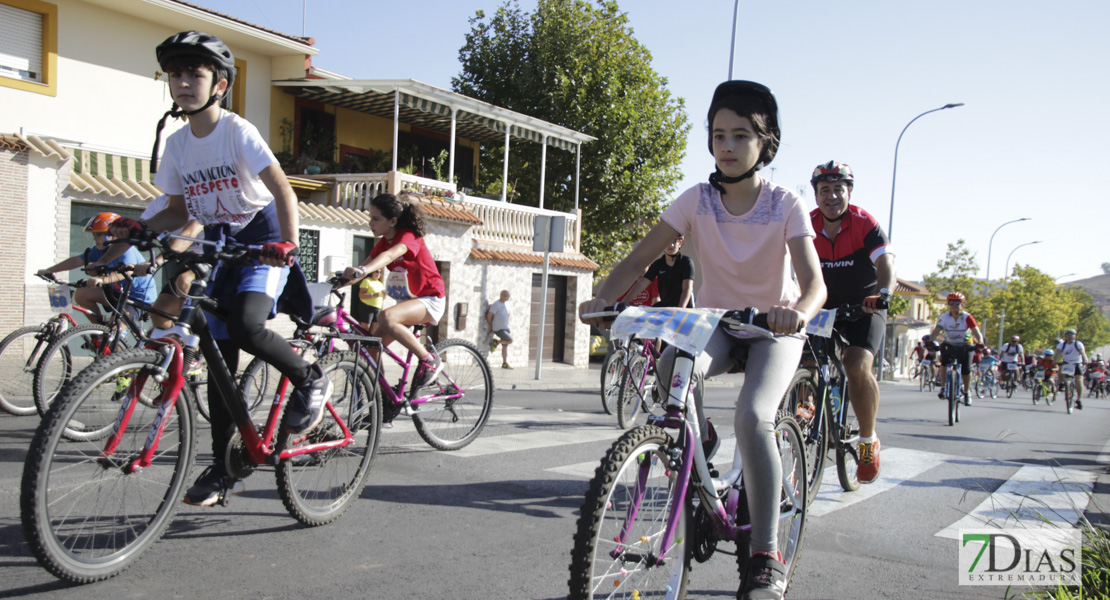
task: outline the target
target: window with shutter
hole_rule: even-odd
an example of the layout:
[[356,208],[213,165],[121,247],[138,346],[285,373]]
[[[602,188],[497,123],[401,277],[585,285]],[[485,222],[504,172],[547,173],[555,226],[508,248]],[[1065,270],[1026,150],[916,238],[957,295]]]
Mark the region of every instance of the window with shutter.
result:
[[37,0],[0,0],[0,85],[56,96],[55,74],[57,59],[57,6]]

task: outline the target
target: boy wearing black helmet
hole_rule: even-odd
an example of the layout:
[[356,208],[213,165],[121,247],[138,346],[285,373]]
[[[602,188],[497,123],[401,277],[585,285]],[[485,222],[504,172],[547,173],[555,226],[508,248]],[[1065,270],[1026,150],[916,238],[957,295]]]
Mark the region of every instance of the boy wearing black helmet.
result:
[[886,321],[885,314],[877,308],[878,300],[888,302],[896,281],[894,257],[888,238],[875,218],[863,209],[850,203],[854,184],[852,170],[848,164],[834,161],[816,166],[811,179],[818,207],[809,213],[816,235],[814,242],[828,291],[825,308],[835,308],[844,304],[861,305],[868,315],[854,322],[838,324],[849,343],[842,358],[848,381],[851,403],[859,422],[860,436],[858,451],[857,477],[860,483],[873,483],[880,473],[880,444],[875,432],[879,399],[879,387],[871,368],[885,333]]
[[[731,309],[752,306],[766,313],[775,338],[740,339],[719,328],[712,335],[702,354],[695,359],[693,377],[699,380],[723,373],[732,363],[729,352],[740,343],[748,345],[747,371],[737,399],[734,421],[737,444],[742,456],[749,513],[752,519],[750,558],[740,553],[743,570],[738,599],[782,598],[793,562],[776,543],[782,470],[773,430],[777,409],[800,359],[804,338],[797,333],[823,304],[826,294],[812,240],[814,233],[800,197],[793,192],[757,175],[757,171],[772,161],[779,145],[778,109],[770,89],[749,81],[728,81],[717,87],[708,113],[709,147],[717,166],[708,183],[699,184],[680,195],[625,260],[618,264],[598,290],[598,298],[580,304],[579,315],[600,311],[621,295],[678,235],[687,235],[701,258],[702,284],[697,296],[699,307]],[[675,355],[673,346],[664,353],[658,367],[660,373],[671,373]],[[700,385],[693,398],[700,405]]]
[[[278,298],[312,306],[299,265],[286,266],[296,254],[299,222],[295,195],[270,149],[253,124],[224,109],[236,74],[233,54],[220,39],[191,30],[173,35],[157,47],[156,56],[167,77],[174,106],[158,125],[159,136],[166,117],[187,117],[188,125],[169,136],[155,181],[169,197],[168,207],[144,222],[123,218],[112,227],[113,234],[125,238],[139,230],[171,231],[184,226],[190,215],[203,225],[206,239],[229,239],[242,244],[262,245],[262,259],[251,267],[218,266],[208,291],[230,309],[227,323],[210,316],[208,324],[232,373],[236,372],[241,349],[267,361],[290,379],[294,386],[285,420],[292,433],[306,432],[319,424],[333,386],[317,365],[306,363],[281,337],[265,328],[265,321],[275,315]],[[185,502],[208,507],[220,502],[236,482],[222,463],[235,426],[224,401],[210,402],[215,463],[205,470],[186,494]],[[219,393],[210,385],[210,398]]]

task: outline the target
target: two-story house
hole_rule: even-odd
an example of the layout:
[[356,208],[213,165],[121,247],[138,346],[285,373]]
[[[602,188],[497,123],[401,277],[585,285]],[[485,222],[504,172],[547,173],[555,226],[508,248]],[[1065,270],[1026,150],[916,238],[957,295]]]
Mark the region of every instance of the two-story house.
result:
[[[0,38],[7,40],[0,54],[0,199],[3,269],[0,273],[0,332],[49,318],[45,284],[32,276],[36,270],[82,251],[92,241],[81,229],[90,216],[105,210],[136,217],[160,191],[150,182],[149,163],[154,127],[170,105],[167,86],[154,58],[155,45],[179,30],[196,29],[221,37],[235,54],[238,73],[232,92],[233,109],[258,127],[290,175],[300,201],[302,265],[316,281],[364,256],[374,241],[368,226],[368,200],[382,191],[418,190],[428,221],[428,242],[447,284],[448,313],[430,336],[466,338],[485,347],[485,308],[505,288],[516,298],[511,323],[521,342],[512,346],[511,362],[534,360],[540,341],[540,306],[546,306],[543,359],[586,367],[589,331],[574,318],[576,304],[589,297],[595,264],[579,252],[581,215],[519,206],[507,202],[461,194],[458,189],[491,180],[511,181],[509,173],[478,173],[481,144],[505,144],[506,172],[512,146],[541,143],[546,152],[575,152],[592,137],[412,80],[368,81],[351,79],[313,67],[314,40],[280,33],[177,0],[0,0]],[[538,215],[566,218],[565,251],[551,255],[547,290],[542,289],[543,254],[532,250],[533,225]],[[442,152],[440,179],[434,178],[428,162]],[[162,139],[184,123],[170,122]],[[311,174],[329,168],[347,173]]]

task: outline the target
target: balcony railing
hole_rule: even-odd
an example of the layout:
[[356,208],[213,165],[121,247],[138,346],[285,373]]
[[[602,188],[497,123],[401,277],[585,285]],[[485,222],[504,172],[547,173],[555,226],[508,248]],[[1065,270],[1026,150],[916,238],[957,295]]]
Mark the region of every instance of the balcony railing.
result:
[[[567,218],[564,240],[566,252],[580,252],[580,223],[577,214],[553,211],[470,196],[466,196],[460,201],[483,222],[472,231],[475,240],[526,248],[531,251],[534,235],[534,224],[537,216],[562,216]],[[328,205],[359,210],[369,210],[371,200],[381,193],[414,190],[430,196],[441,196],[450,191],[453,195],[457,190],[454,184],[393,171],[388,173],[338,174],[306,175],[301,177],[322,181],[332,182],[334,186],[328,198]]]

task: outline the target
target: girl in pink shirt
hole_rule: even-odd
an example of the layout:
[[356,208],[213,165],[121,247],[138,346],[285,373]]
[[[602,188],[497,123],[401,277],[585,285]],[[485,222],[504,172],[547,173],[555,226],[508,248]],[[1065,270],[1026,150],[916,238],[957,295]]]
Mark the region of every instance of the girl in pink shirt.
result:
[[[752,522],[750,557],[746,562],[738,597],[781,597],[788,577],[777,543],[777,523],[782,472],[773,432],[776,412],[800,359],[804,338],[797,333],[822,306],[827,295],[813,243],[814,232],[799,196],[758,176],[756,172],[773,160],[780,142],[776,99],[768,88],[752,81],[728,81],[717,87],[709,111],[709,147],[717,167],[707,183],[697,185],[683,193],[598,290],[598,297],[579,306],[579,315],[603,310],[632,283],[678,234],[691,240],[700,259],[701,289],[696,293],[700,307],[731,309],[754,307],[767,314],[774,339],[739,339],[718,328],[702,354],[696,358],[693,377],[698,380],[723,373],[731,365],[730,352],[737,343],[750,345],[745,377],[737,399],[734,423],[737,443],[743,459],[748,504]],[[658,382],[669,382],[675,351],[673,347],[664,354],[659,367]],[[701,406],[700,388],[693,399]]]

